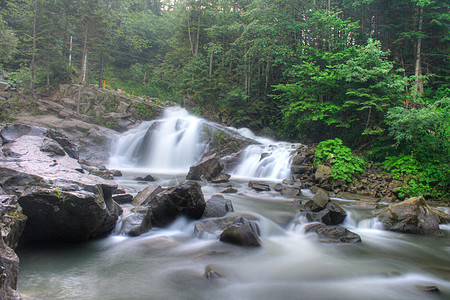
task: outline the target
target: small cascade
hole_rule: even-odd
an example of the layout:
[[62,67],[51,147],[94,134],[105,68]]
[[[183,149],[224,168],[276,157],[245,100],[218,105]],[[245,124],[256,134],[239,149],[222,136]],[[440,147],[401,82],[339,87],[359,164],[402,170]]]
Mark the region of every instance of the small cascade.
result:
[[215,130],[220,130],[239,137],[254,141],[253,145],[248,146],[239,156],[239,165],[229,172],[233,175],[242,178],[284,179],[290,177],[290,166],[292,158],[292,153],[295,148],[295,144],[275,142],[269,139],[256,136],[251,130],[245,129],[226,128],[191,115],[185,110],[178,107],[166,109],[163,119],[143,123],[139,126],[119,136],[113,145],[113,150],[109,164],[109,168],[126,169],[144,169],[159,173],[176,172],[183,173],[188,171],[190,166],[199,161],[208,150],[208,142],[202,139],[204,124]]
[[166,110],[163,119],[150,122],[145,122],[136,128],[121,135],[116,141],[113,147],[114,149],[110,161],[110,166],[117,168],[144,168],[163,172],[168,170],[172,171],[187,172],[190,166],[200,159],[207,147],[207,144],[200,142],[202,119],[189,115],[186,110],[179,108],[171,108]]

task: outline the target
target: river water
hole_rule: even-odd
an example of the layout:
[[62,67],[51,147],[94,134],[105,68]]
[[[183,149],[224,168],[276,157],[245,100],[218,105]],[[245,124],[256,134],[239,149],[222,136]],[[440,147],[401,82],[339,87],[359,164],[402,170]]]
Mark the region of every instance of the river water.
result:
[[[108,237],[77,245],[54,246],[46,248],[22,249],[18,253],[21,260],[21,270],[18,289],[25,299],[450,299],[450,226],[440,225],[444,236],[418,236],[382,231],[369,210],[353,208],[351,200],[335,199],[349,213],[344,225],[362,237],[362,243],[349,245],[320,244],[314,234],[304,234],[304,222],[298,215],[298,203],[275,192],[258,193],[246,187],[250,178],[263,178],[272,186],[288,175],[289,154],[294,146],[253,137],[261,143],[259,148],[247,149],[242,162],[232,173],[231,183],[240,191],[235,194],[224,194],[233,204],[235,211],[254,214],[260,218],[262,247],[257,249],[243,248],[223,243],[214,238],[195,238],[193,232],[195,222],[181,218],[166,228],[155,228],[140,237],[127,237],[114,233]],[[161,126],[156,131],[166,130],[163,136],[145,139],[146,130],[155,123],[147,123],[119,137],[113,147],[111,166],[122,168],[124,175],[116,182],[134,194],[147,186],[132,179],[138,176],[151,174],[158,178],[158,185],[168,187],[184,180],[188,168],[206,149],[206,145],[193,144],[199,124],[205,121],[189,116],[183,111],[170,111],[165,119],[178,118],[182,120]],[[190,164],[178,161],[174,164],[164,157],[157,159],[144,153],[155,151],[150,149],[157,149],[158,154],[167,153],[184,157]],[[202,190],[206,200],[223,190],[222,186],[202,183]],[[153,144],[163,138],[166,147],[182,146],[184,150],[177,154],[175,149],[157,148],[162,146]],[[440,294],[423,292],[423,286],[438,286]],[[221,275],[209,280],[204,275],[209,269]],[[261,156],[262,152],[269,153],[265,160],[248,161]],[[307,189],[301,199],[308,199],[313,196]],[[238,133],[251,137],[251,133],[242,130]],[[143,147],[144,140],[152,148]]]

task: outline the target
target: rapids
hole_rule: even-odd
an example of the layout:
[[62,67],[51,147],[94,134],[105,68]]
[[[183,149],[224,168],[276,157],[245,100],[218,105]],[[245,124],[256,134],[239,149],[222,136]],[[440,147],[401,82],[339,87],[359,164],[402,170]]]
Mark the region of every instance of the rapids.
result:
[[[231,200],[236,211],[250,213],[260,217],[262,248],[248,249],[222,243],[212,237],[196,238],[193,234],[194,222],[181,218],[166,228],[155,228],[140,237],[129,237],[113,234],[108,237],[77,245],[32,249],[21,249],[18,253],[21,260],[21,270],[18,291],[27,299],[375,299],[450,299],[450,226],[441,226],[444,236],[418,236],[382,231],[376,221],[371,218],[370,210],[353,208],[352,201],[336,199],[348,213],[345,226],[362,237],[362,243],[354,245],[319,244],[314,234],[304,234],[305,222],[297,215],[298,207],[292,200],[275,191],[258,193],[246,187],[249,178],[262,178],[272,185],[289,174],[290,153],[295,145],[274,142],[256,137],[246,130],[227,129],[255,140],[255,144],[245,150],[241,164],[232,171],[231,183],[240,191],[236,194],[223,194]],[[113,147],[110,167],[123,169],[124,176],[116,180],[118,184],[135,193],[147,186],[132,179],[146,174],[151,170],[161,186],[167,187],[183,181],[190,164],[198,160],[209,146],[201,143],[198,137],[199,128],[204,120],[193,117],[181,110],[170,110],[162,121],[148,122],[120,136]],[[224,188],[219,186],[202,182],[202,189],[206,200]],[[423,286],[438,286],[441,294],[424,293]],[[204,275],[208,269],[221,274],[218,278],[207,280]],[[304,189],[302,199],[310,199],[312,194]],[[261,160],[261,153],[269,153]],[[131,206],[124,205],[126,212]],[[148,131],[152,126],[156,132]]]

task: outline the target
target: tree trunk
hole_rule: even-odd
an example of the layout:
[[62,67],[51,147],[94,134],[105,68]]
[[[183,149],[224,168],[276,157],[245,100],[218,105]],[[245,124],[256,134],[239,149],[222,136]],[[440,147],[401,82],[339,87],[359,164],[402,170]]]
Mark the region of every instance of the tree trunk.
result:
[[88,28],[86,24],[83,50],[82,55],[82,76],[81,81],[84,82],[85,82],[86,78],[87,62],[87,48],[88,32]]
[[69,51],[69,68],[71,67],[72,53],[72,48],[73,36],[70,36]]
[[199,43],[200,26],[200,14],[198,17],[197,31],[196,38],[195,52],[195,56],[197,56],[198,53]]
[[102,55],[100,66],[100,72],[99,76],[98,87],[101,88],[102,86],[103,79],[103,75],[104,59]]
[[196,56],[194,54],[194,48],[192,38],[190,26],[190,19],[189,12],[186,6],[187,23],[188,35],[190,46],[190,48],[192,56]]
[[145,95],[145,90],[146,80],[146,76],[147,72],[145,72],[144,75],[143,81],[143,85],[142,94],[144,98]]
[[213,51],[211,51],[210,54],[209,70],[209,75],[212,75],[213,61]]
[[[416,47],[416,54],[415,73],[416,79],[415,79],[417,94],[424,94],[423,93],[424,91],[422,74],[421,55],[421,50],[422,38],[419,36]],[[419,10],[418,30],[419,34],[421,34],[423,25],[423,9],[421,6]]]
[[37,0],[34,0],[33,17],[33,28],[32,45],[32,49],[31,70],[31,79],[30,86],[31,92],[33,99],[36,95],[35,94],[34,79],[35,81],[35,66],[36,46],[36,41],[37,13]]

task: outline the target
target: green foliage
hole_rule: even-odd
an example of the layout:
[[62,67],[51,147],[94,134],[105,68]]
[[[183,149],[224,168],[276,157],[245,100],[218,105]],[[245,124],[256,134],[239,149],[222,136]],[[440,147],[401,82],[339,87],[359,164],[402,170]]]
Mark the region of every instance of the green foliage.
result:
[[315,156],[314,165],[329,163],[332,165],[332,170],[331,177],[335,179],[341,179],[349,182],[352,180],[352,176],[356,173],[364,173],[365,161],[358,157],[351,154],[351,149],[343,145],[342,139],[336,138],[323,141],[318,144],[315,151]]
[[136,109],[135,117],[139,119],[145,120],[149,120],[154,118],[154,111],[150,109],[151,108],[147,105],[143,103],[138,103],[134,104],[134,106]]

